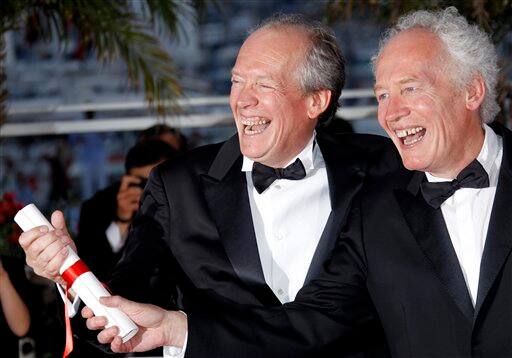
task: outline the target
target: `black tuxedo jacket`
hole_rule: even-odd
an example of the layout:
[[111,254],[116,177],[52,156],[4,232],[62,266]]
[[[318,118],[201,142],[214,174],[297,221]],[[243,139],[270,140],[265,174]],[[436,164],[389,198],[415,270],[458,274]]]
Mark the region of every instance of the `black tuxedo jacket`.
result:
[[[281,306],[280,302],[265,282],[256,242],[247,190],[245,173],[241,172],[242,158],[239,147],[238,137],[234,136],[224,143],[202,147],[190,152],[184,156],[162,164],[153,170],[144,192],[140,208],[125,246],[123,257],[114,271],[109,284],[113,292],[140,302],[148,302],[168,308],[179,308],[188,313],[197,310],[220,311],[224,308],[243,311],[249,307],[266,307]],[[399,163],[390,141],[379,136],[346,134],[334,137],[318,131],[317,142],[325,160],[328,177],[332,210],[311,263],[306,282],[317,276],[325,259],[333,249],[353,199],[367,175],[379,175]],[[216,356],[202,342],[191,342],[187,348],[187,356]],[[236,327],[225,327],[232,330],[236,335]]]
[[[300,291],[294,302],[274,309],[256,309],[242,316],[233,314],[228,310],[214,316],[207,312],[190,313],[189,318],[189,344],[194,345],[199,340],[215,351],[228,354],[250,341],[258,355],[274,355],[283,350],[298,356],[307,351],[314,352],[321,346],[327,346],[337,338],[350,344],[350,334],[357,327],[361,327],[371,316],[373,310],[382,323],[392,357],[512,357],[512,260],[510,256],[512,244],[512,133],[502,127],[496,127],[496,132],[503,137],[504,153],[480,270],[479,288],[475,308],[471,303],[467,288],[440,209],[432,209],[423,199],[419,185],[425,177],[424,173],[399,170],[382,178],[370,178],[354,202],[347,225],[323,273]],[[233,335],[226,327],[234,324],[238,329]],[[275,332],[271,336],[264,332]]]
[[76,244],[78,252],[81,258],[101,281],[105,281],[112,270],[121,257],[122,249],[120,252],[114,253],[105,233],[110,224],[115,220],[117,211],[117,194],[119,189],[120,183],[115,183],[98,192],[91,198],[82,204],[78,226],[78,234],[76,238]]

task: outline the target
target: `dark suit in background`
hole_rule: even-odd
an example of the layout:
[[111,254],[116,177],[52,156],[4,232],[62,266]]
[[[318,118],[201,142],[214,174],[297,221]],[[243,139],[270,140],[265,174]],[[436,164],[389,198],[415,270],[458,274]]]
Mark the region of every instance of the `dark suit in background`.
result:
[[106,230],[112,222],[116,220],[117,202],[117,194],[119,190],[119,181],[98,192],[90,199],[86,201],[82,204],[78,226],[78,234],[76,238],[76,243],[80,256],[84,259],[88,266],[100,280],[104,281],[121,257],[122,251],[114,252],[108,241],[106,234]]

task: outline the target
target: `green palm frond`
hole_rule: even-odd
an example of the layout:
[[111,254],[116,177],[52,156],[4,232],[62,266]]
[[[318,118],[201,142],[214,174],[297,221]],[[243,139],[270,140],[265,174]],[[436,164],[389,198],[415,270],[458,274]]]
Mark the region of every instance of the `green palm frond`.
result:
[[109,62],[119,58],[126,64],[130,82],[137,88],[143,87],[146,99],[161,114],[165,114],[165,102],[173,100],[182,93],[172,66],[171,57],[161,45],[157,32],[165,29],[172,38],[179,38],[183,21],[192,21],[196,10],[205,5],[204,1],[156,0],[137,1],[119,0],[3,0],[0,15],[0,35],[9,30],[16,30],[27,24],[45,40],[57,39],[64,47],[71,38],[74,30],[78,33],[79,40],[93,48],[99,60]]

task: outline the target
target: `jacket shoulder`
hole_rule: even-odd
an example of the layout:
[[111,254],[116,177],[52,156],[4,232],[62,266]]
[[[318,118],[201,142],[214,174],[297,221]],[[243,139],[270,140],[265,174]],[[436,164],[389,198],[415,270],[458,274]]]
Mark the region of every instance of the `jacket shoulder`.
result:
[[220,149],[225,142],[218,143],[201,146],[193,149],[183,154],[159,164],[154,171],[155,172],[166,177],[171,176],[177,176],[185,174],[191,174],[196,176],[207,173],[210,167],[217,155]]
[[333,134],[320,132],[318,134],[322,141],[328,142],[330,147],[340,153],[340,157],[349,157],[351,161],[358,162],[367,168],[368,174],[380,176],[393,171],[401,167],[401,160],[395,146],[389,138],[377,135],[370,134],[348,133],[343,133]]

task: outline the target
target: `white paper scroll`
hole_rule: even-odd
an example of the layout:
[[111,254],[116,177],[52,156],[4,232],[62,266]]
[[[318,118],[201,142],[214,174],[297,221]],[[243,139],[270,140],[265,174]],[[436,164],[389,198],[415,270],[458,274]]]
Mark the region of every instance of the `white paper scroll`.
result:
[[[117,326],[119,330],[119,335],[125,343],[137,333],[138,328],[128,316],[118,309],[104,306],[99,301],[99,297],[110,296],[110,294],[95,276],[92,272],[88,271],[76,278],[71,288],[88,307],[91,308],[96,316],[103,316],[107,318],[108,323],[105,327]],[[37,208],[34,204],[29,204],[19,211],[14,218],[15,222],[20,226],[23,231],[28,231],[35,227],[45,225],[51,230],[55,230],[53,227]],[[68,255],[59,271],[61,274],[72,265],[79,260],[78,256],[68,245]]]

